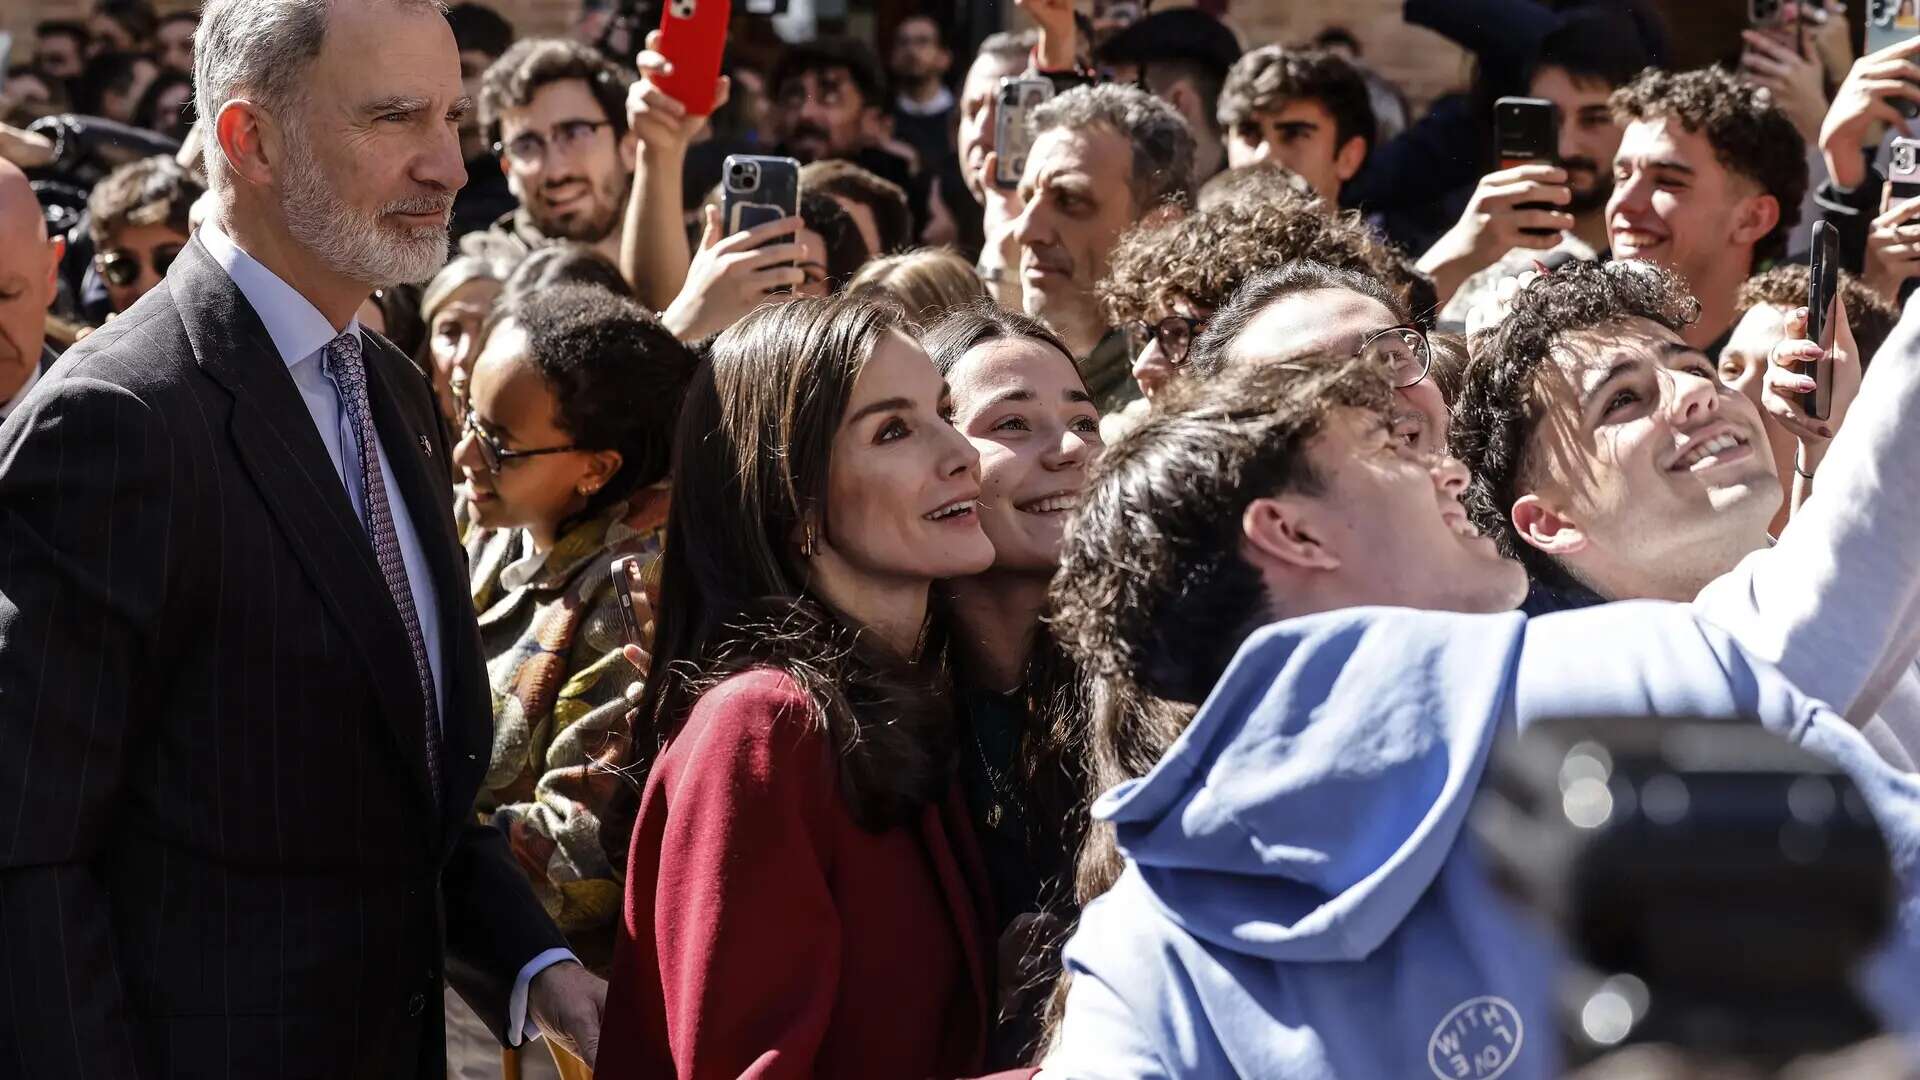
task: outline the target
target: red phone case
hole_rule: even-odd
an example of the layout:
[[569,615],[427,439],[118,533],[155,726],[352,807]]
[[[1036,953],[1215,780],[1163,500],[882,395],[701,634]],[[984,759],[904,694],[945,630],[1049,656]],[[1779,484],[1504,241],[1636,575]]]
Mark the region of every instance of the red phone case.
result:
[[720,72],[730,17],[731,0],[668,0],[663,11],[659,52],[673,64],[673,73],[659,81],[660,88],[686,106],[690,115],[709,115],[713,111],[715,83]]

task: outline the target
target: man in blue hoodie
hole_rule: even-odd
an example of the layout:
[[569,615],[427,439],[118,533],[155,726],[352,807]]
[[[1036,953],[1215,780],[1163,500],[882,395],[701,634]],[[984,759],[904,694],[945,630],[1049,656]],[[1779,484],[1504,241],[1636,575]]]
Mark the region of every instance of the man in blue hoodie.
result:
[[[1530,620],[1516,611],[1526,577],[1471,526],[1459,501],[1466,470],[1394,438],[1385,374],[1340,355],[1291,356],[1254,334],[1266,279],[1255,279],[1213,322],[1241,359],[1110,447],[1069,528],[1054,594],[1060,639],[1098,683],[1131,682],[1140,693],[1201,707],[1149,774],[1107,792],[1094,814],[1113,825],[1127,865],[1113,889],[1090,905],[1063,956],[1073,982],[1060,1035],[1042,1070],[1045,1077],[1542,1078],[1560,1075],[1553,1001],[1554,950],[1487,882],[1460,833],[1497,735],[1555,717],[1675,715],[1746,718],[1842,764],[1874,808],[1909,878],[1919,787],[1881,762],[1858,732],[1687,608],[1655,603],[1618,604]],[[1094,718],[1099,740],[1126,740],[1124,693]]]

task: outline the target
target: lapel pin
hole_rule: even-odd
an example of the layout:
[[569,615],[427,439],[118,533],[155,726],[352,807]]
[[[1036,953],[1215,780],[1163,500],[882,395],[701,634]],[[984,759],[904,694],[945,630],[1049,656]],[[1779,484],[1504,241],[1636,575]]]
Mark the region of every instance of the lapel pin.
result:
[[431,458],[433,455],[433,450],[429,438],[423,434],[418,436],[418,441],[421,448],[426,457]]

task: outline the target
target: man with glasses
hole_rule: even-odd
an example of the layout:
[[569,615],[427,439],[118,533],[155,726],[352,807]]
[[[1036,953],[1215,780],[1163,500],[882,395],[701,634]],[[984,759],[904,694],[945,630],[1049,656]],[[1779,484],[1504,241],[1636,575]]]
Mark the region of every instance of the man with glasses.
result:
[[103,322],[107,314],[123,312],[158,284],[190,238],[188,211],[206,190],[169,157],[153,157],[122,165],[94,187],[88,201],[89,233],[95,251],[92,270],[105,285],[105,304],[89,304],[88,314]]
[[886,125],[886,104],[877,61],[865,46],[849,39],[830,38],[792,47],[783,53],[772,74],[772,123],[780,153],[805,163],[832,158],[851,161],[906,190],[911,185],[913,166],[905,155],[912,153],[889,138]]
[[1211,322],[1191,348],[1185,365],[1190,378],[1211,379],[1232,365],[1319,355],[1363,357],[1387,371],[1395,393],[1388,434],[1395,441],[1422,453],[1443,454],[1448,445],[1449,415],[1446,401],[1435,383],[1427,378],[1432,352],[1423,332],[1415,325],[1404,299],[1370,275],[1310,261],[1298,261],[1255,277]]
[[[1100,287],[1101,304],[1111,324],[1125,329],[1131,351],[1132,374],[1148,403],[1160,396],[1187,365],[1191,344],[1201,335],[1213,313],[1264,268],[1301,259],[1353,271],[1378,282],[1395,281],[1392,251],[1380,244],[1360,221],[1323,214],[1310,196],[1287,192],[1260,206],[1220,206],[1168,222],[1140,226],[1122,238]],[[1397,295],[1394,310],[1408,311],[1410,301]]]
[[482,130],[498,155],[511,192],[522,204],[495,224],[492,230],[527,251],[552,239],[585,242],[618,265],[621,229],[633,179],[636,143],[626,124],[625,103],[628,79],[592,48],[569,39],[522,39],[486,71],[478,100]]

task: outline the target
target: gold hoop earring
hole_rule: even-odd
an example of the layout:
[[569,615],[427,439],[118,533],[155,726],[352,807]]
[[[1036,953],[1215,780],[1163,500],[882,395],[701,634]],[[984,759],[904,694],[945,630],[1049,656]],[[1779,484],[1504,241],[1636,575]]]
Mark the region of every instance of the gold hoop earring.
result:
[[817,555],[817,539],[814,525],[810,520],[805,527],[803,535],[803,542],[801,550],[803,557],[812,558]]

